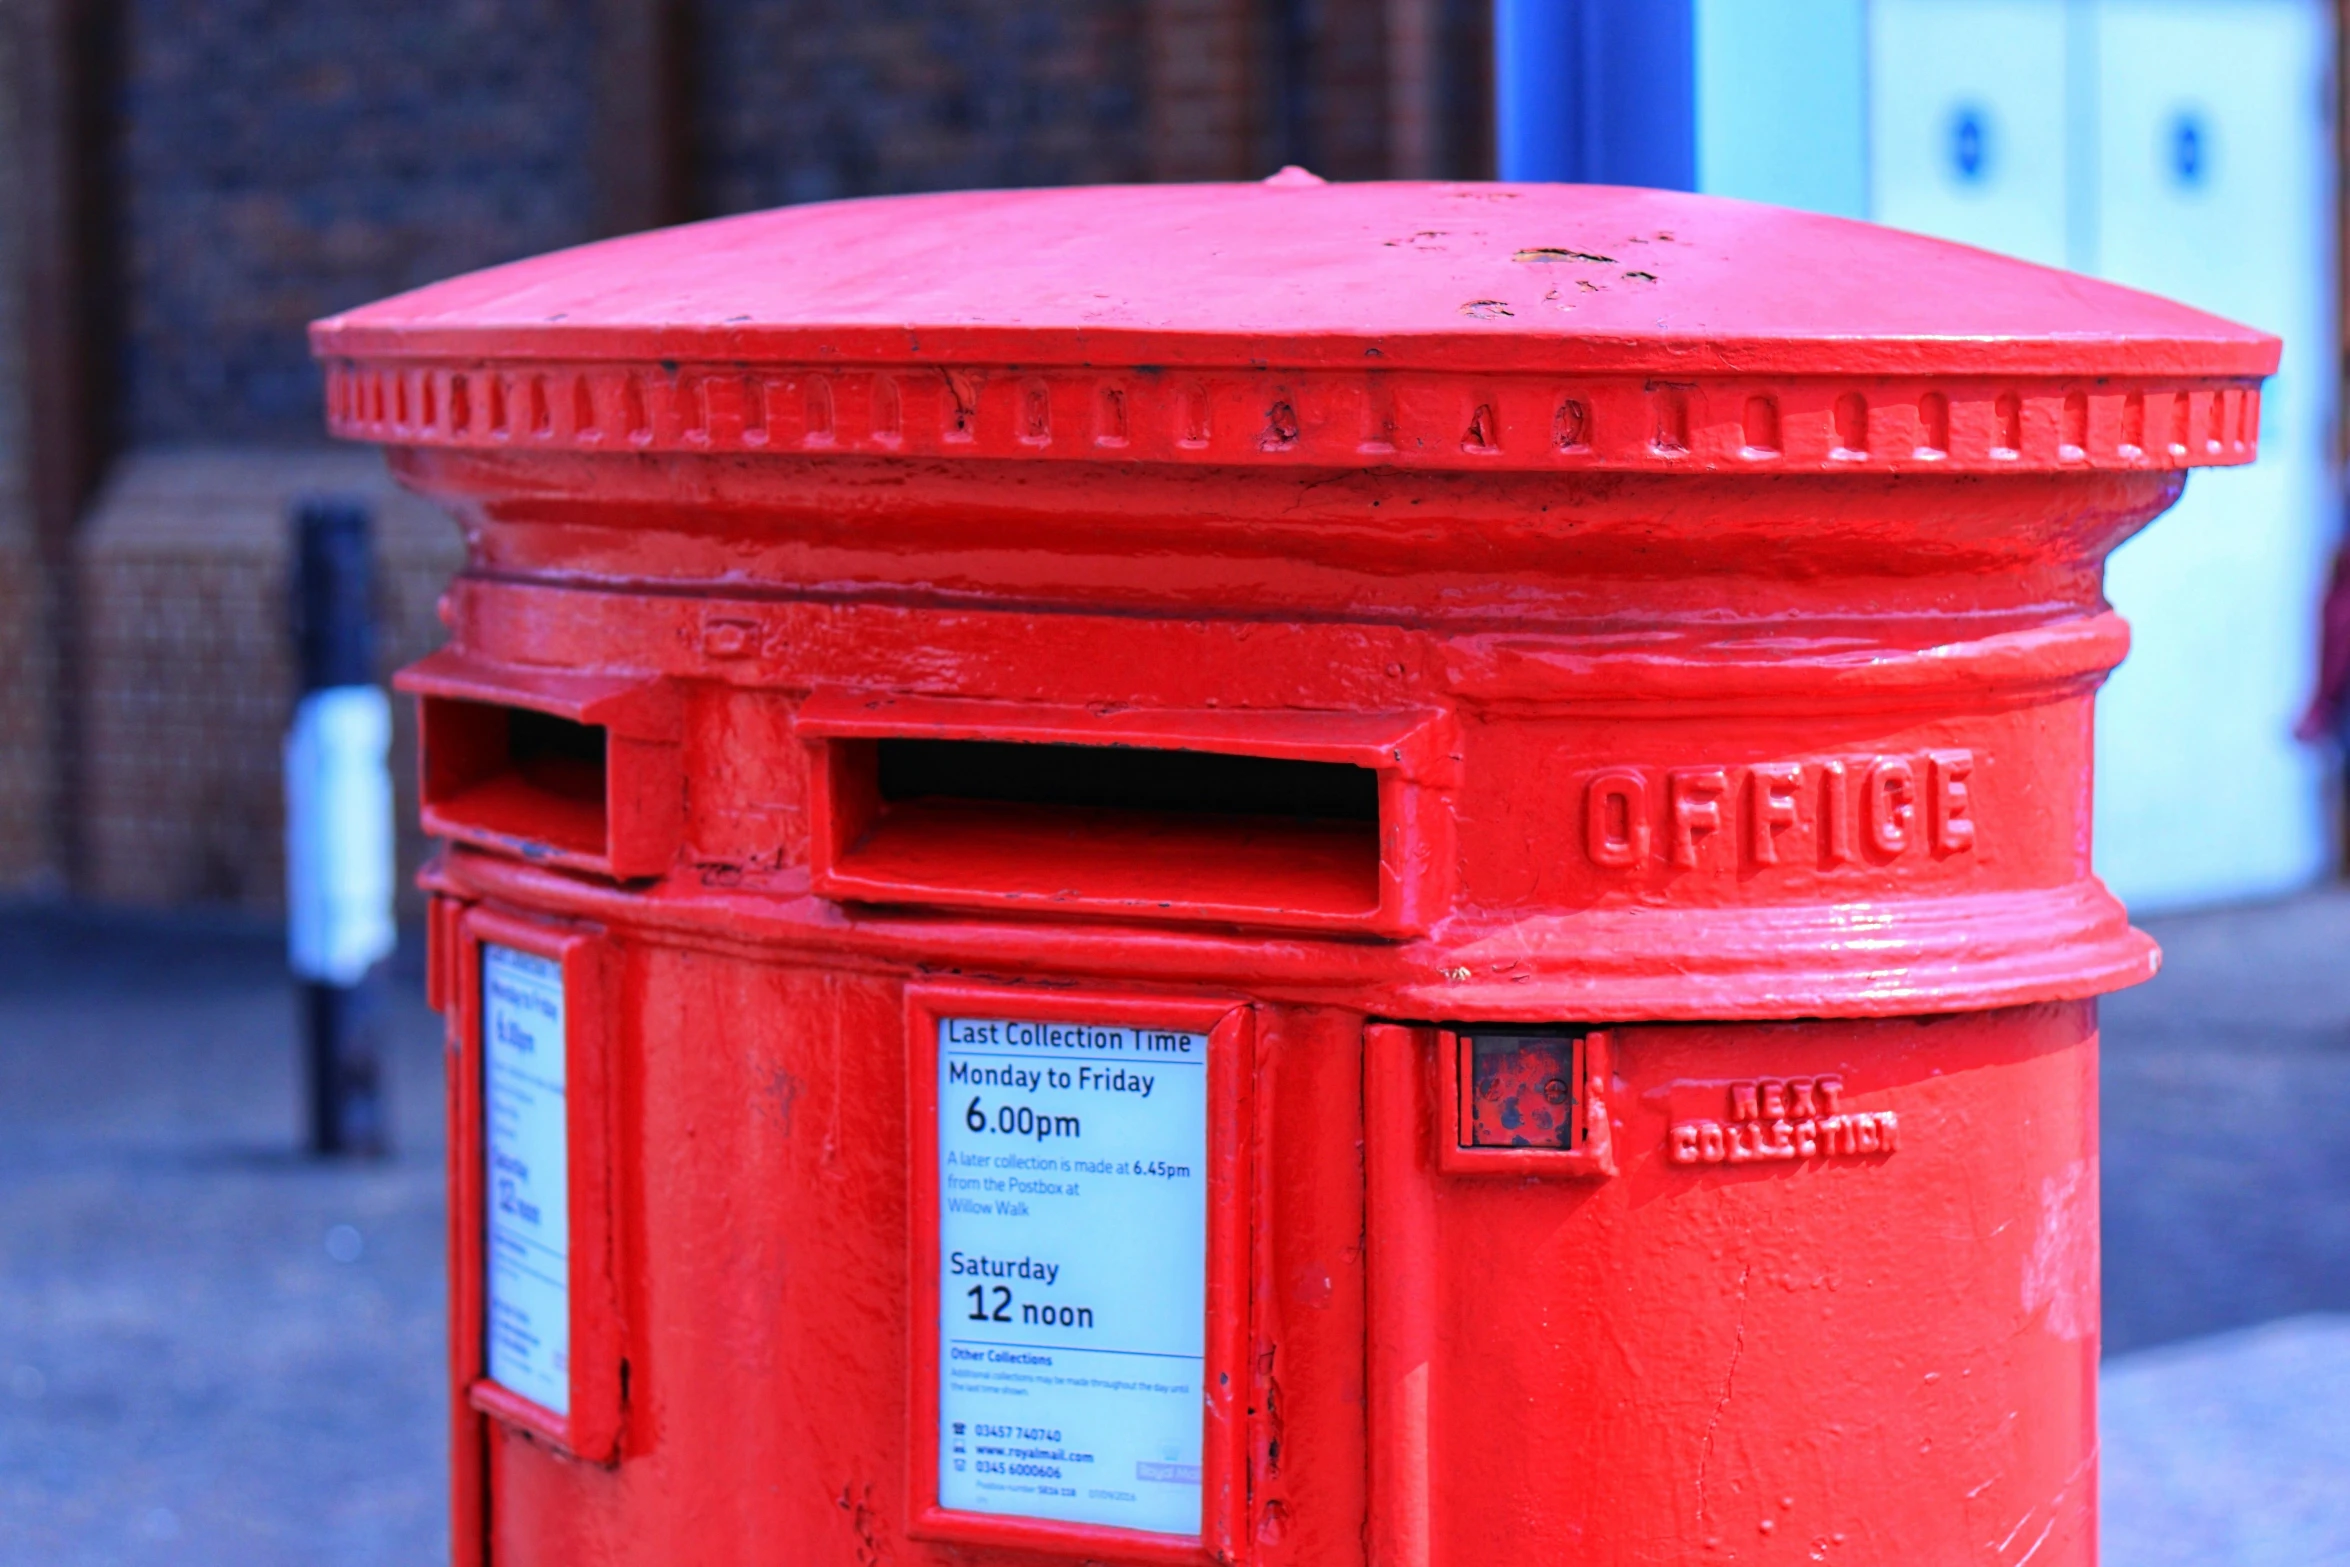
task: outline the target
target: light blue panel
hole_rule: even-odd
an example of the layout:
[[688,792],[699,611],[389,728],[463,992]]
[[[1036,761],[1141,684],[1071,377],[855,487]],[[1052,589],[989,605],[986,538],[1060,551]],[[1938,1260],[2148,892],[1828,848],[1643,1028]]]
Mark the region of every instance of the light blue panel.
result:
[[2325,96],[2331,28],[2324,0],[2103,0],[2095,7],[2097,220],[2102,273],[2282,335],[2285,368],[2264,393],[2261,458],[2252,469],[2198,472],[2180,505],[2112,558],[2107,595],[2133,624],[2133,652],[2099,698],[2096,865],[2134,907],[2172,906],[2272,894],[2321,876],[2330,858],[2320,759],[2289,736],[2314,676],[2317,607],[2336,516],[2327,452],[2333,380],[2331,128]]
[[1868,15],[1870,216],[1880,222],[2057,266],[2067,261],[2067,8],[2063,0],[1872,0]]
[[1856,218],[1868,216],[1866,65],[1866,0],[1698,0],[1695,9],[1698,190]]

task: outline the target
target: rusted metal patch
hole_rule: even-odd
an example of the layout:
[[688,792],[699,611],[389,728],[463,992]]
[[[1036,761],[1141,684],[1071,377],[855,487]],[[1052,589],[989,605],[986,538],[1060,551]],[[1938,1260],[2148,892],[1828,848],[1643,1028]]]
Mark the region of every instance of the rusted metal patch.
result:
[[1574,1036],[1483,1033],[1462,1038],[1468,1086],[1463,1147],[1571,1150],[1576,1144],[1579,1124],[1577,1084],[1582,1080],[1582,1038]]

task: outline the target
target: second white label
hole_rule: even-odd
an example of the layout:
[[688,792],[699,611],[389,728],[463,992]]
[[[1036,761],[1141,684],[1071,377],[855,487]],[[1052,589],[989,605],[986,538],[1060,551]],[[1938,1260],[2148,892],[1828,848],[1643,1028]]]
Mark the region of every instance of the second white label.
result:
[[482,1025],[486,1137],[487,1369],[491,1379],[558,1414],[568,1413],[570,1393],[565,1014],[561,967],[550,959],[486,943],[482,950]]

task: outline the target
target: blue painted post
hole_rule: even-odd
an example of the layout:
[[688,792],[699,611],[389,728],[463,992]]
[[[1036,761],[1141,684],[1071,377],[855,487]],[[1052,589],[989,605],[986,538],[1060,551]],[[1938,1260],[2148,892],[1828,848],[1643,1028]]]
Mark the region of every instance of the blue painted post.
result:
[[310,1145],[314,1153],[378,1155],[388,1148],[379,1041],[384,1018],[379,964],[393,950],[393,802],[389,772],[390,710],[387,695],[375,682],[371,517],[356,501],[327,499],[302,502],[295,514],[294,626],[301,692],[284,751],[290,965],[303,995]]
[[1495,0],[1495,87],[1499,175],[1506,180],[1588,182],[1692,190],[1696,184],[1694,0]]

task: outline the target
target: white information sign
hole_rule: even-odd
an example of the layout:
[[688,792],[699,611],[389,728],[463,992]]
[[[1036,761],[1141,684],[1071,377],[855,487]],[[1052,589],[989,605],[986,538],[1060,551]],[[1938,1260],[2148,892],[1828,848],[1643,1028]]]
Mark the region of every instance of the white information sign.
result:
[[951,1509],[1194,1535],[1200,1533],[1205,1344],[1207,1035],[1166,1030],[1004,1019],[944,1019],[938,1026],[940,1504]]
[[550,959],[487,943],[482,948],[482,1026],[487,1157],[487,1354],[490,1379],[558,1414],[568,1414],[570,1396],[565,1011],[560,965]]

